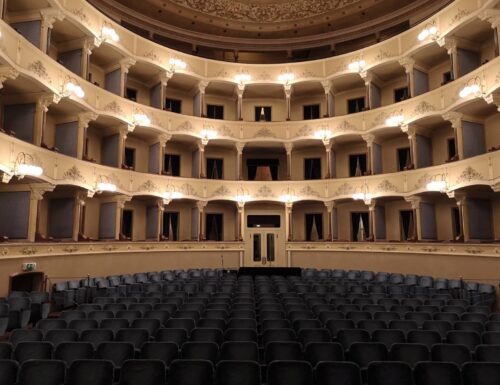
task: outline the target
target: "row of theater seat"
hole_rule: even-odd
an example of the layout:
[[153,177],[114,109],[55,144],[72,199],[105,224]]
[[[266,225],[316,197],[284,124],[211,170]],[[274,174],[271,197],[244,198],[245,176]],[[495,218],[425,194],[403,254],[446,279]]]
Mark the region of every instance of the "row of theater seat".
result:
[[178,358],[189,359],[203,359],[214,363],[227,360],[247,360],[256,362],[264,367],[277,360],[306,360],[313,366],[323,361],[352,361],[364,369],[373,361],[401,361],[413,366],[419,361],[453,362],[460,365],[466,362],[500,362],[500,345],[477,345],[473,353],[466,345],[436,343],[430,347],[420,343],[392,343],[389,348],[382,342],[352,342],[347,351],[339,342],[310,342],[305,345],[295,342],[268,342],[262,350],[255,342],[241,341],[226,341],[219,346],[215,343],[190,341],[182,343],[145,340],[137,337],[136,333],[119,332],[115,340],[93,341],[60,341],[56,343],[45,341],[21,341],[13,345],[9,343],[0,343],[0,359],[11,359],[21,363],[34,359],[56,359],[65,361],[69,365],[74,359],[107,359],[112,361],[118,370],[124,360],[133,358],[158,359],[162,361],[168,366],[171,361]]
[[51,306],[49,293],[43,292],[33,292],[29,293],[19,292],[11,292],[8,298],[0,298],[0,336],[4,335],[7,330],[11,330],[15,328],[25,327],[29,323],[36,323],[38,320],[46,318],[49,314]]
[[320,362],[313,368],[307,361],[273,361],[269,366],[264,381],[258,364],[251,361],[221,361],[214,367],[211,362],[203,360],[173,360],[168,368],[159,360],[148,360],[134,359],[124,361],[117,381],[113,382],[114,374],[112,362],[105,360],[76,360],[67,368],[63,361],[55,360],[30,360],[19,366],[17,362],[8,360],[0,360],[0,376],[4,385],[91,385],[111,385],[115,383],[122,385],[258,385],[265,383],[269,385],[361,385],[365,383],[369,385],[497,385],[500,380],[500,364],[469,362],[460,367],[454,363],[444,362],[418,362],[414,369],[404,362],[371,362],[364,372],[355,364],[350,362]]

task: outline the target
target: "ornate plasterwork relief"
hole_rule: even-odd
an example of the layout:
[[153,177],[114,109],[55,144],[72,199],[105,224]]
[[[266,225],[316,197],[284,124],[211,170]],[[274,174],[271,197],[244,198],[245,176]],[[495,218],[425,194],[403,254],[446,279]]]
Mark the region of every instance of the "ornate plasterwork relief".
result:
[[319,15],[354,4],[361,0],[291,0],[284,2],[275,0],[266,2],[233,0],[171,0],[172,2],[202,13],[222,18],[234,20],[264,23],[298,20]]

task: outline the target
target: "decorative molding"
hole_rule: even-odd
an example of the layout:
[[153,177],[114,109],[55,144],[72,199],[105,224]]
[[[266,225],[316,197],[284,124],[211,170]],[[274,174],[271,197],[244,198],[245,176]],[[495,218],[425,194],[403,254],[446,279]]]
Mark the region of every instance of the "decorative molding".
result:
[[147,181],[140,185],[137,189],[138,192],[143,191],[153,193],[159,193],[160,191],[159,187],[153,182],[151,180],[147,180]]
[[225,185],[221,185],[218,189],[216,189],[212,195],[212,197],[220,196],[225,197],[230,196],[231,192],[230,191]]
[[102,109],[106,112],[111,112],[117,115],[123,115],[124,113],[121,107],[116,101],[113,101],[109,103]]
[[454,16],[450,19],[449,24],[449,26],[453,26],[453,25],[458,23],[461,20],[471,14],[471,11],[467,10],[464,10],[460,8],[458,8],[457,11]]
[[63,175],[63,179],[65,179],[85,183],[86,181],[80,171],[76,166],[73,166],[67,170]]
[[276,134],[268,128],[267,127],[263,127],[265,128],[262,128],[258,131],[256,133],[253,137],[254,138],[276,138]]
[[191,184],[187,183],[186,183],[181,186],[180,190],[183,194],[187,196],[200,197],[200,196],[193,186]]
[[425,101],[421,101],[415,108],[413,111],[413,115],[411,116],[416,116],[425,114],[429,112],[433,112],[436,111],[436,108],[431,104]]
[[458,178],[457,177],[456,184],[458,184],[466,182],[470,182],[473,180],[484,180],[483,176],[480,173],[470,166],[468,166],[465,170],[464,169]]
[[398,188],[392,183],[388,180],[386,179],[381,182],[378,185],[376,189],[381,192],[398,192]]
[[257,192],[256,197],[263,198],[269,198],[274,196],[271,189],[266,185],[265,185],[261,187],[257,190]]
[[312,189],[310,185],[306,185],[306,186],[302,188],[299,192],[302,196],[311,196],[315,197],[320,198],[320,193],[313,189]]
[[52,84],[52,81],[50,77],[44,64],[39,60],[37,60],[28,65],[27,69],[32,72],[36,74],[38,77],[48,81],[49,84]]
[[307,137],[313,135],[313,131],[311,127],[308,125],[304,125],[297,131],[295,137]]
[[79,8],[77,9],[73,9],[69,11],[84,24],[89,25],[90,23],[89,19],[85,12],[84,13],[83,8]]
[[334,193],[333,196],[341,196],[352,195],[354,188],[351,183],[342,183],[344,184],[340,185]]

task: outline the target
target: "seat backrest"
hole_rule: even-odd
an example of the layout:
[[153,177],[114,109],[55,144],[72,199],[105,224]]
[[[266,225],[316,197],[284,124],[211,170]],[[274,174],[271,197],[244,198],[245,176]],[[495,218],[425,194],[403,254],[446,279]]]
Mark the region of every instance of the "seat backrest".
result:
[[134,345],[129,342],[104,342],[99,344],[96,350],[96,358],[112,361],[116,368],[120,368],[123,362],[130,359],[134,359],[135,350]]
[[335,362],[325,361],[323,362],[319,362],[315,368],[315,383],[318,385],[334,385],[338,384],[351,385],[362,385],[361,371],[358,365],[352,362]]
[[187,342],[182,345],[181,351],[181,355],[182,359],[186,359],[207,360],[215,363],[218,357],[219,350],[217,344],[213,342]]
[[413,375],[411,367],[406,362],[373,362],[368,365],[367,373],[368,383],[370,385],[413,385]]
[[265,345],[265,362],[269,363],[276,360],[301,360],[303,355],[302,354],[302,349],[301,345],[297,342],[270,342]]
[[313,383],[313,374],[312,367],[308,361],[274,361],[269,364],[267,374],[267,385],[309,385]]
[[389,353],[389,360],[396,361],[400,361],[408,363],[412,367],[417,363],[421,361],[426,361],[430,360],[430,354],[429,350],[426,345],[422,344],[412,343],[396,343],[391,346]]
[[171,364],[168,372],[167,383],[170,385],[203,385],[212,383],[214,375],[214,371],[213,364],[207,360],[201,360],[181,359],[179,360],[174,360]]
[[38,360],[37,358],[23,363],[19,371],[18,381],[18,385],[46,385],[63,384],[65,379],[65,372],[66,368],[64,362],[56,360],[44,359]]
[[67,371],[66,381],[66,385],[108,385],[112,383],[113,379],[113,372],[114,368],[112,362],[107,360],[86,359],[84,360],[78,359],[80,360],[74,360]]
[[53,346],[52,343],[43,341],[44,342],[35,342],[27,341],[25,342],[19,342],[14,349],[13,358],[20,363],[30,360],[50,360],[52,357]]
[[8,359],[0,359],[0,385],[15,385],[17,381],[17,377],[19,369],[19,365],[16,361]]
[[164,385],[166,381],[166,366],[162,361],[158,360],[132,359],[122,363],[119,385],[141,385],[145,384],[152,385]]
[[457,364],[448,362],[420,362],[415,365],[414,372],[414,376],[416,385],[456,385],[461,383],[461,379],[460,370]]
[[92,344],[87,342],[61,342],[55,349],[54,358],[65,362],[67,366],[70,366],[74,360],[81,359],[93,359],[94,349]]

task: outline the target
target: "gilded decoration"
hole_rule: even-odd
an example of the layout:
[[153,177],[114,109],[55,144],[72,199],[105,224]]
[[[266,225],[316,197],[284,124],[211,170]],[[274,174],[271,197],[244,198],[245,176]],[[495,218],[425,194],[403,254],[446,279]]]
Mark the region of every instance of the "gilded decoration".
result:
[[260,187],[257,192],[256,197],[263,197],[261,198],[272,197],[273,195],[272,190],[266,185]]
[[484,179],[482,175],[480,173],[470,166],[468,166],[460,175],[457,179],[456,183],[459,184],[465,182],[470,182],[473,180],[482,180]]
[[71,168],[66,171],[63,175],[63,179],[67,179],[84,183],[85,181],[85,179],[78,168],[76,166],[72,166]]
[[44,64],[39,60],[37,60],[28,65],[27,69],[32,72],[36,74],[39,77],[46,80],[50,83],[51,83],[51,81],[48,73],[46,69]]
[[309,17],[313,17],[345,7],[359,2],[361,0],[290,0],[286,2],[274,1],[268,1],[264,3],[255,1],[219,0],[171,0],[172,2],[202,13],[222,18],[241,21],[264,23],[299,20]]
[[109,103],[104,107],[104,111],[109,112],[111,112],[118,115],[122,115],[123,113],[123,111],[121,107],[116,101],[113,101]]

